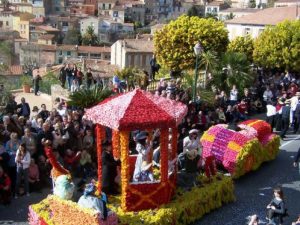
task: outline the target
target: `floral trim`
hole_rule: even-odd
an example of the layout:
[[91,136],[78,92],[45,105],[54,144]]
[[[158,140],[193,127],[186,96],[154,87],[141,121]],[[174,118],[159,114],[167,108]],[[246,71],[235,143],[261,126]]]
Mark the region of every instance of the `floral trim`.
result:
[[161,182],[164,184],[168,179],[168,135],[169,137],[168,129],[163,129],[161,130],[160,141],[160,148],[161,154],[160,153],[161,160],[160,158],[161,166]]
[[96,139],[97,156],[98,172],[97,170],[98,176],[98,182],[99,180],[97,187],[97,192],[100,193],[101,193],[102,187],[102,141],[104,136],[103,135],[103,130],[104,130],[102,126],[98,124],[97,123],[96,130],[96,135],[97,141]]
[[121,154],[120,151],[120,138],[119,131],[115,130],[112,130],[112,144],[113,156],[118,159],[120,159]]
[[122,208],[126,211],[128,208],[128,204],[130,204],[130,202],[127,202],[127,195],[129,183],[130,179],[129,168],[130,167],[128,159],[129,157],[129,132],[125,131],[121,131],[120,134],[120,141],[121,161],[121,179],[122,197],[121,202]]

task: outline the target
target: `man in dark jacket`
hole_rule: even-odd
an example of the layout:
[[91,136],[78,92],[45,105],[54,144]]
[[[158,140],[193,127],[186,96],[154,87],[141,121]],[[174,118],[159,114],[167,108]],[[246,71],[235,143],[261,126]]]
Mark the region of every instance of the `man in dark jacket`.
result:
[[24,116],[25,118],[29,118],[30,114],[30,107],[28,103],[26,102],[24,97],[21,98],[21,102],[22,103],[18,104],[18,110],[17,108],[18,116]]
[[39,84],[42,79],[40,75],[38,73],[34,79],[33,78],[34,91],[35,95],[39,95],[37,94],[39,91],[40,84]]
[[117,186],[115,182],[115,179],[117,175],[117,166],[121,165],[120,164],[120,160],[115,160],[112,154],[112,150],[111,145],[106,145],[104,146],[104,150],[102,153],[102,189],[104,193],[109,194],[116,194],[118,193]]
[[60,68],[59,80],[61,83],[61,87],[65,88],[63,87],[65,87],[66,77],[66,65],[65,63],[61,69]]
[[298,131],[300,124],[300,101],[299,101],[294,112],[294,119],[295,117],[294,124],[294,133],[295,135]]
[[16,102],[15,100],[15,96],[11,96],[6,106],[5,111],[6,109],[6,114],[12,115],[16,113],[18,107]]
[[290,123],[290,100],[286,100],[285,103],[285,104],[282,108],[282,124],[283,128],[280,134],[280,136],[282,139],[286,137],[285,135],[288,130]]

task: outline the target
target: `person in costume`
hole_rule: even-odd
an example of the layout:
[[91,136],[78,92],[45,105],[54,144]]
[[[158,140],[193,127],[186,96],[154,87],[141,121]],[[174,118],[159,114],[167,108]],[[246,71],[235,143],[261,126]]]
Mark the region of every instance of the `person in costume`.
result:
[[96,210],[101,216],[99,217],[103,220],[106,220],[108,213],[108,211],[106,205],[107,201],[105,193],[104,195],[103,193],[101,198],[99,198],[96,196],[95,195],[96,187],[94,183],[89,183],[86,187],[84,191],[84,193],[80,198],[78,202],[78,204],[80,207],[92,209]]
[[75,186],[71,179],[72,178],[68,175],[61,175],[57,177],[55,181],[55,185],[53,193],[57,196],[65,200],[71,200],[74,192]]
[[[139,178],[142,171],[142,165],[144,161],[148,162],[149,160],[149,156],[153,154],[152,152],[153,140],[149,141],[149,139],[147,142],[148,133],[144,131],[142,131],[138,133],[135,138],[136,140],[136,150],[138,153],[138,154],[135,165],[135,169],[133,175],[133,181],[135,182],[139,181]],[[153,138],[155,138],[158,131],[156,131],[153,136]]]

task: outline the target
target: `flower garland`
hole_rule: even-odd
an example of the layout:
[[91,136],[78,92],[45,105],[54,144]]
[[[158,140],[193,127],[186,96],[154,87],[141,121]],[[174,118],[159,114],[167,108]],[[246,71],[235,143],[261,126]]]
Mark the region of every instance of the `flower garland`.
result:
[[131,203],[127,201],[128,196],[127,195],[130,178],[129,169],[130,166],[128,161],[129,155],[129,132],[127,131],[121,131],[120,134],[120,141],[121,161],[121,182],[122,194],[121,205],[123,210],[126,211],[128,208],[128,204],[130,204]]
[[121,155],[120,152],[120,138],[119,131],[117,130],[112,130],[112,144],[113,156],[118,159],[119,159]]
[[104,130],[102,126],[98,124],[97,123],[96,130],[96,135],[97,141],[96,139],[97,154],[98,174],[98,184],[97,189],[98,193],[101,193],[102,187],[102,146],[103,130]]

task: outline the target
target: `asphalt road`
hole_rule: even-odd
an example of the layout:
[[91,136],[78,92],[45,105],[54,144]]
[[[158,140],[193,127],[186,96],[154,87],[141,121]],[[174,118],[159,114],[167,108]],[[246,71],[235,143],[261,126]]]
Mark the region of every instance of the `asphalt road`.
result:
[[[265,208],[272,198],[272,188],[278,185],[282,186],[285,195],[286,205],[288,209],[289,217],[285,218],[284,224],[290,225],[292,221],[296,219],[297,215],[300,214],[300,176],[297,168],[292,167],[293,158],[300,145],[300,135],[286,135],[289,137],[286,140],[282,142],[279,155],[274,161],[263,164],[259,169],[244,176],[235,181],[236,202],[227,205],[210,213],[194,224],[197,225],[241,225],[245,224],[247,215],[258,214],[263,219],[262,224],[265,222]],[[27,219],[28,205],[39,201],[47,195],[51,191],[48,189],[39,194],[33,194],[29,197],[22,197],[18,199],[14,199],[10,205],[6,207],[0,205],[0,224],[8,224],[21,225],[26,224]]]

